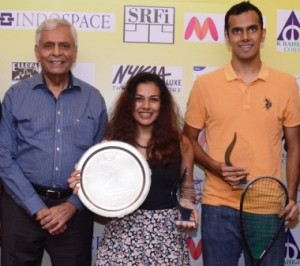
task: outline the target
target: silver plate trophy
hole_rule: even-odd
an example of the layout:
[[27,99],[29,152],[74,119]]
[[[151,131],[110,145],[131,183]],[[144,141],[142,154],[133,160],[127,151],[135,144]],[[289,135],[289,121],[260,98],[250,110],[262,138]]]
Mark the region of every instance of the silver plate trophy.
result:
[[79,187],[78,195],[83,204],[94,213],[104,217],[122,217],[134,211],[142,204],[149,192],[151,181],[151,171],[146,160],[136,148],[126,143],[119,141],[106,141],[93,146],[84,153],[80,159],[77,167],[81,172],[81,180]]
[[185,179],[187,175],[187,168],[185,168],[183,173],[179,180],[177,180],[172,189],[171,194],[172,198],[180,213],[180,219],[176,219],[175,222],[175,224],[179,226],[182,225],[189,225],[194,227],[196,224],[194,221],[190,220],[191,214],[193,210],[194,209],[187,208],[181,205],[180,202],[181,193],[180,188],[182,183],[185,182]]

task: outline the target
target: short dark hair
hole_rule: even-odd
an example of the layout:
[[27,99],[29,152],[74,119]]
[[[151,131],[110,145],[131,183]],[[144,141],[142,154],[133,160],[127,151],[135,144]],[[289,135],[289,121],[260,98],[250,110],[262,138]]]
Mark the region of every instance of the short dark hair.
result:
[[245,12],[253,10],[257,14],[259,19],[259,23],[261,27],[262,30],[263,28],[263,19],[262,12],[254,5],[249,2],[251,1],[243,1],[231,7],[227,12],[225,16],[225,32],[227,32],[228,34],[229,28],[229,17],[232,15],[239,15]]

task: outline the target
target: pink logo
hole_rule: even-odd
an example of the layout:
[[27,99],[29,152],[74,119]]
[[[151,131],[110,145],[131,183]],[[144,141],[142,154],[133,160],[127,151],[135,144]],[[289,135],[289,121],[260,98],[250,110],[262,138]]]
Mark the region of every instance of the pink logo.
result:
[[196,17],[192,17],[187,26],[186,31],[185,29],[185,34],[184,36],[185,40],[188,40],[194,32],[199,39],[199,40],[203,40],[206,36],[209,30],[211,36],[214,41],[218,41],[218,33],[215,25],[213,21],[210,17],[206,18],[202,27],[199,21]]
[[193,241],[192,237],[188,237],[186,240],[187,246],[189,250],[191,256],[194,260],[198,260],[202,254],[202,240],[200,239],[196,247],[194,240]]

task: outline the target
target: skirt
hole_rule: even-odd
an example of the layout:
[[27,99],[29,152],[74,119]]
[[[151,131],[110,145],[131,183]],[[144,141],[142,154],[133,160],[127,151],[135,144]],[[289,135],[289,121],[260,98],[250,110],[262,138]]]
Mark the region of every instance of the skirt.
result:
[[96,257],[96,266],[104,265],[107,266],[120,266],[141,265],[154,266],[158,265],[169,266],[183,266],[190,265],[188,251],[186,245],[184,233],[178,231],[173,222],[177,216],[177,209],[164,209],[162,210],[138,210],[133,213],[122,218],[114,219],[105,225],[104,231]]

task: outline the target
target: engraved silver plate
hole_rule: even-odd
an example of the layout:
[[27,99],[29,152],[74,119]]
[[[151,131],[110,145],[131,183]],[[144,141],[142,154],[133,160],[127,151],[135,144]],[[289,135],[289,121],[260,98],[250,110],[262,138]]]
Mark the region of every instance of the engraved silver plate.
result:
[[123,142],[117,141],[106,141],[95,145],[86,151],[79,160],[77,168],[81,171],[81,181],[78,193],[80,199],[86,207],[96,214],[106,217],[121,217],[134,211],[142,204],[149,192],[151,181],[151,171],[146,160],[140,152],[133,146]]

